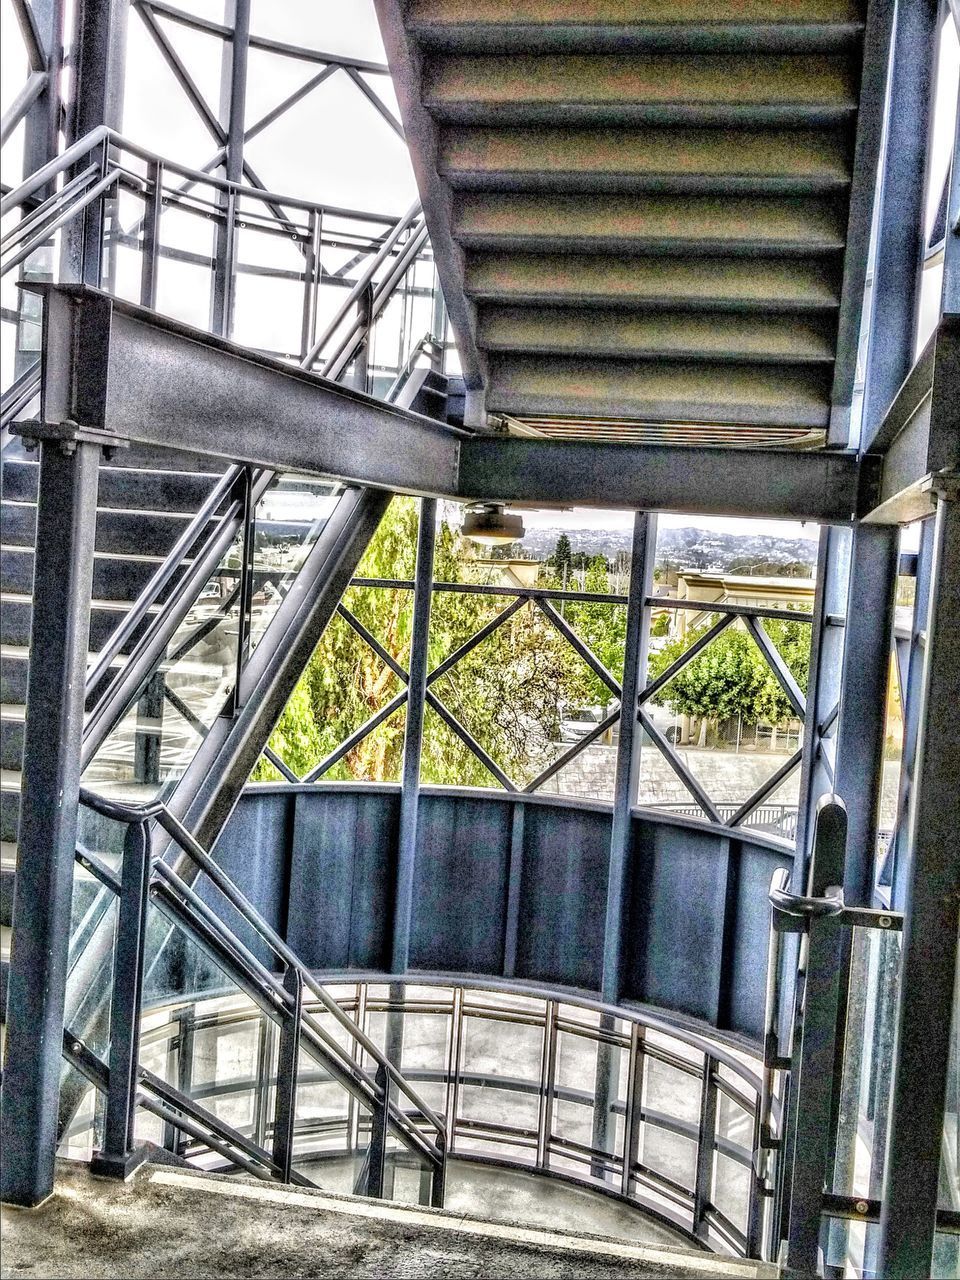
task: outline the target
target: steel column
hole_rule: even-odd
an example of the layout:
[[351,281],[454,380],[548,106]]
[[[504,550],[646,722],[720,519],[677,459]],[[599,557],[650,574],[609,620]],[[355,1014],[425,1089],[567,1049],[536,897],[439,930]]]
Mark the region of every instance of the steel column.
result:
[[423,499],[421,504],[414,590],[413,613],[403,760],[396,889],[391,970],[397,975],[406,972],[409,961],[415,863],[416,859],[420,769],[428,661],[429,626],[433,578],[437,505],[435,499]]
[[645,685],[649,631],[646,599],[652,592],[657,533],[656,517],[645,512],[636,512],[634,521],[622,688],[620,730],[616,766],[608,873],[601,995],[606,1002],[618,1003],[621,993],[623,960],[622,953],[623,929],[629,881],[628,871],[631,843],[631,809],[636,797],[640,764],[642,730],[637,713],[639,695]]
[[874,881],[890,664],[890,652],[899,561],[899,527],[860,524],[854,528],[844,635],[842,679],[834,791],[843,799],[848,815],[847,863],[843,881],[847,905],[871,905]]
[[13,908],[13,935],[8,993],[6,1056],[3,1076],[2,1141],[2,1199],[13,1204],[34,1205],[45,1199],[53,1189],[64,1008],[78,811],[84,680],[87,658],[100,446],[84,442],[65,445],[49,439],[41,444],[32,622],[17,872]]
[[[86,0],[78,7],[79,27],[77,45],[75,108],[73,113],[71,142],[81,138],[98,126],[103,125],[119,130],[122,125],[127,26],[129,7],[128,0]],[[81,220],[64,237],[67,272],[63,278],[79,280],[97,287],[101,281],[107,196],[100,200],[96,200],[85,211]],[[105,161],[109,148],[106,141],[101,149]]]
[[929,1275],[934,1233],[956,966],[960,888],[960,789],[960,716],[956,713],[960,700],[960,508],[955,489],[939,492],[928,616],[920,719],[921,729],[910,816],[910,859],[906,897],[902,969],[881,1224],[880,1273],[892,1278]]

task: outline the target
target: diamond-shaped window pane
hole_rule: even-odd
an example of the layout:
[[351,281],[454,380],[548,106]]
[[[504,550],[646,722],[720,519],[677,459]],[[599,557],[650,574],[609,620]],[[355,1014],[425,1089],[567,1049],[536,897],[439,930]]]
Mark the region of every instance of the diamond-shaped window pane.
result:
[[[270,748],[299,776],[306,775],[402,692],[404,684],[340,615],[334,615],[301,677],[269,741]],[[391,717],[358,743],[324,776],[329,780],[360,779],[374,781],[396,780],[399,776],[402,753],[402,731]]]
[[740,825],[746,828],[792,841],[796,838],[797,817],[799,810],[800,778],[800,763],[756,806]]
[[[683,767],[711,800],[724,822],[794,755],[802,741],[802,726],[766,656],[740,620],[718,634],[669,681],[647,705],[648,715],[673,747]],[[804,684],[810,626],[800,620],[773,626],[784,657],[799,681]],[[686,812],[687,801],[673,794],[678,777],[661,755],[646,778],[650,791],[640,801]],[[667,641],[651,659],[651,674],[654,678],[716,622],[716,616],[703,619],[679,638]],[[665,788],[658,795],[658,782]]]
[[580,714],[603,715],[605,708],[591,703],[594,676],[589,667],[539,611],[525,605],[431,686],[445,706],[517,786],[527,786],[570,745],[564,741],[564,724],[579,724]]

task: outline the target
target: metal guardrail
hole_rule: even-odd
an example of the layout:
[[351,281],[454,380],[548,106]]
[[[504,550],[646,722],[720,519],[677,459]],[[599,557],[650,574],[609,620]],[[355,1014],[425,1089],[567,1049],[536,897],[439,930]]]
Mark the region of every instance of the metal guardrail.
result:
[[[431,1204],[442,1205],[446,1142],[446,1125],[368,1035],[344,1012],[206,851],[160,801],[134,806],[81,789],[81,804],[104,818],[127,825],[120,880],[90,852],[78,851],[78,862],[120,898],[110,1016],[111,1036],[109,1074],[94,1082],[108,1094],[103,1146],[93,1162],[96,1171],[124,1177],[143,1158],[134,1141],[134,1118],[140,1084],[147,1078],[139,1064],[147,909],[152,897],[266,1012],[281,1024],[281,1045],[272,1154],[248,1142],[241,1150],[264,1170],[287,1181],[292,1180],[293,1136],[300,1045],[372,1113],[375,1150],[370,1162],[367,1194],[381,1195],[387,1134],[391,1134],[431,1168]],[[264,965],[180,875],[188,861],[223,897],[285,969],[282,977]],[[376,1065],[376,1078],[303,1006],[306,990]],[[165,1118],[177,1125],[176,1110],[184,1109],[220,1142],[236,1148],[236,1132],[225,1129],[215,1114],[198,1107],[186,1108],[168,1087],[166,1100],[175,1109]],[[157,859],[152,852],[151,825],[156,823],[182,853],[177,868]],[[81,1039],[71,1039],[71,1053],[81,1070],[91,1065]],[[395,1101],[395,1093],[411,1102],[420,1125]],[[155,1078],[148,1085],[154,1093],[164,1094]],[[432,1131],[432,1139],[424,1135],[421,1125]]]

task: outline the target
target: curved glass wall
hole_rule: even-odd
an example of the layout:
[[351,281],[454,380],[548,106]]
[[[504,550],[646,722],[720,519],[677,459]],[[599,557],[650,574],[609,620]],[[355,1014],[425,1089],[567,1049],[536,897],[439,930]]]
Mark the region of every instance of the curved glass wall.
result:
[[[446,1121],[449,1153],[454,1159],[508,1165],[561,1178],[626,1201],[721,1252],[757,1255],[762,1227],[753,1166],[760,1101],[760,1063],[749,1055],[657,1018],[532,994],[450,985],[353,983],[328,986],[328,991]],[[144,1014],[141,1065],[259,1144],[270,1144],[279,1037],[274,1023],[234,989],[171,1003],[169,996]],[[309,1057],[302,1054],[296,1100],[295,1167],[314,1184],[338,1192],[363,1192],[370,1117]],[[152,1140],[206,1169],[224,1169],[221,1155],[143,1111],[137,1121],[137,1140]],[[391,1145],[386,1165],[394,1200],[420,1200],[422,1171],[407,1151]],[[75,1125],[68,1152],[80,1155],[91,1137],[89,1107]],[[338,1035],[329,1014],[307,1002],[305,1008]],[[359,1064],[368,1070],[373,1063],[357,1048]]]

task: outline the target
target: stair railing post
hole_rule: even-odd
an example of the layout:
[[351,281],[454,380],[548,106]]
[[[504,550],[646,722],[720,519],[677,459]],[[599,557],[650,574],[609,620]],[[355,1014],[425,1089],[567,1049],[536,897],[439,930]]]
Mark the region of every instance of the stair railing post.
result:
[[385,1065],[381,1063],[378,1067],[376,1078],[378,1098],[373,1110],[369,1154],[367,1184],[367,1195],[372,1198],[382,1198],[384,1193],[387,1135],[387,1116],[390,1094],[390,1082]]
[[[832,1114],[837,1021],[840,991],[839,966],[842,932],[835,913],[807,915],[802,1010],[799,1038],[794,1042],[790,1105],[791,1109],[789,1185],[786,1189],[787,1236],[786,1265],[790,1270],[816,1275]],[[842,910],[842,885],[845,860],[847,824],[844,806],[835,794],[822,797],[817,810],[808,899],[835,898]]]
[[446,1132],[438,1132],[436,1139],[436,1145],[440,1155],[439,1161],[434,1167],[432,1175],[430,1197],[430,1206],[438,1208],[442,1208],[444,1204],[447,1155]]
[[134,1138],[142,998],[145,963],[145,933],[152,867],[151,835],[148,822],[144,821],[129,825],[124,841],[118,923],[114,959],[110,1017],[110,1072],[103,1145],[91,1162],[91,1171],[100,1176],[125,1179],[146,1159],[147,1147],[136,1148]]
[[274,1162],[281,1171],[282,1182],[291,1181],[296,1113],[296,1103],[299,1079],[299,1050],[302,1021],[303,989],[302,977],[299,970],[292,965],[287,968],[283,983],[284,989],[291,995],[291,1006],[281,1026],[279,1042],[272,1153]]

